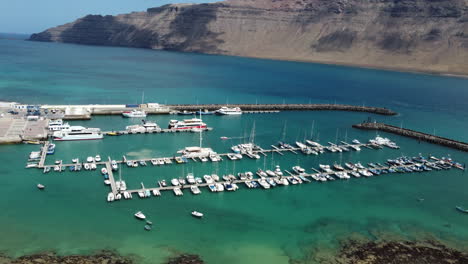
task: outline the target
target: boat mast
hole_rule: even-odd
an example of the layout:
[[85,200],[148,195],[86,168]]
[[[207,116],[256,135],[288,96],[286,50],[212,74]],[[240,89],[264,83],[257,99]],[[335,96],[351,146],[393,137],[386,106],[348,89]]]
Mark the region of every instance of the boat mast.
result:
[[[200,128],[199,137],[199,146],[201,150],[202,147],[202,136],[203,130],[204,129]],[[200,120],[202,121],[201,113],[201,109],[200,112]]]
[[286,128],[287,120],[285,120],[283,129],[282,138],[283,143],[284,142],[286,134]]
[[311,128],[311,132],[310,139],[313,140],[313,136],[314,124],[315,120],[313,120]]
[[144,104],[144,91],[142,91],[142,104]]
[[255,136],[255,126],[256,122],[254,119],[252,130],[250,137],[250,143],[254,144]]

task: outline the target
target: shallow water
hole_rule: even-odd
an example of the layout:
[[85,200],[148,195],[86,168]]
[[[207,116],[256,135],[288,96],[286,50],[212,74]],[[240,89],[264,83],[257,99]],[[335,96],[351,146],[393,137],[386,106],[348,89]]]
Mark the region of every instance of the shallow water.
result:
[[[104,201],[108,191],[99,172],[59,173],[42,174],[39,170],[23,170],[27,154],[39,147],[27,145],[0,146],[2,189],[0,196],[0,231],[6,239],[0,240],[0,250],[14,256],[45,250],[55,250],[62,254],[86,253],[101,249],[116,249],[119,253],[136,255],[142,263],[163,262],[166,257],[185,252],[200,254],[208,263],[287,263],[291,260],[311,261],[311,249],[323,250],[336,247],[340,239],[357,234],[370,238],[392,235],[416,239],[432,236],[449,241],[467,241],[466,216],[454,211],[454,205],[468,205],[465,187],[468,183],[467,175],[458,170],[409,174],[385,175],[373,178],[279,187],[269,190],[248,190],[243,186],[235,193],[211,193],[205,188],[201,196],[193,196],[187,190],[183,197],[176,197],[171,193],[164,193],[161,198],[137,199],[109,204]],[[204,121],[215,130],[203,134],[203,144],[221,153],[228,152],[231,145],[246,141],[255,122],[255,142],[265,148],[284,138],[288,143],[313,137],[323,143],[355,139],[365,141],[376,136],[376,132],[355,130],[350,126],[370,117],[396,125],[467,141],[468,114],[468,79],[312,64],[120,48],[0,40],[0,99],[32,103],[139,103],[143,90],[147,102],[174,103],[302,103],[313,102],[362,104],[388,107],[399,112],[398,116],[386,117],[364,113],[322,111],[318,112],[283,112],[276,114],[247,114],[235,117],[205,116]],[[307,169],[337,162],[380,162],[402,155],[448,155],[464,164],[468,158],[465,153],[381,132],[401,146],[400,150],[383,149],[339,154],[327,153],[316,157],[288,153],[283,156],[274,154],[260,160],[224,161],[218,164],[193,162],[187,164],[131,169],[124,167],[121,174],[131,188],[155,185],[158,180],[180,177],[192,171],[197,177],[209,173],[223,174],[279,165],[286,170],[297,164]],[[78,142],[58,142],[55,156],[49,156],[48,164],[57,159],[69,160],[99,154],[104,158],[170,156],[183,147],[198,144],[198,133],[112,136],[100,141]],[[90,121],[76,121],[72,123],[108,130],[122,129],[128,124],[140,122],[115,116],[99,116]],[[153,222],[155,228],[150,232],[143,231],[143,224],[134,219],[133,213],[141,209]],[[164,128],[174,116],[161,115],[147,117]],[[190,213],[194,209],[205,213],[205,218],[201,220],[191,218]],[[38,191],[35,186],[39,181],[48,187],[44,192]],[[220,136],[230,136],[233,140],[221,141]],[[416,201],[423,196],[424,202]]]

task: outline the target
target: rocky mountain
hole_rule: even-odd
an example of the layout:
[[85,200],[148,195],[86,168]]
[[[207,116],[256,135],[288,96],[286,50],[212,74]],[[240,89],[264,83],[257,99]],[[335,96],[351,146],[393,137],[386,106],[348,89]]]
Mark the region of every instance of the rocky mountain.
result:
[[67,24],[52,28],[31,36],[30,40],[62,42],[95,45],[106,45],[183,51],[277,59],[305,61],[396,69],[458,74],[468,74],[468,0],[229,0],[222,2],[207,4],[176,4],[147,9],[147,12],[136,12],[114,16],[89,15]]

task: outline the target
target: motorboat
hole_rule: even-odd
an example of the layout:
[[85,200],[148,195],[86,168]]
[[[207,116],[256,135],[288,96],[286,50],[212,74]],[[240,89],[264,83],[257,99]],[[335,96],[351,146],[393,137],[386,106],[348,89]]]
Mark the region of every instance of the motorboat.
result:
[[260,169],[259,168],[256,174],[260,177],[268,177],[268,174],[264,171]]
[[279,165],[276,165],[275,172],[274,170],[275,175],[280,177],[284,175],[283,174],[281,170]]
[[161,194],[159,190],[157,189],[153,189],[152,192],[154,196],[160,196]]
[[293,168],[292,166],[293,171],[299,175],[303,175],[301,174],[305,173],[305,169],[301,168],[303,167],[298,166],[294,166]]
[[105,180],[104,181],[105,186],[106,185],[110,185],[111,183],[111,181],[107,179]]
[[134,215],[137,219],[144,220],[146,219],[146,216],[140,211],[136,212]]
[[111,191],[109,194],[108,192],[107,201],[110,202],[111,202],[115,200],[115,197],[113,193]]
[[201,193],[200,188],[199,190],[198,186],[194,185],[191,185],[190,188],[191,192],[195,195],[197,195]]
[[203,217],[203,213],[197,211],[193,211],[192,210],[191,215],[197,218],[202,218]]
[[37,188],[40,190],[46,189],[45,188],[45,186],[41,184],[37,184]]
[[168,127],[170,129],[179,130],[183,130],[202,129],[206,129],[207,127],[206,123],[203,122],[202,119],[194,118],[192,119],[187,119],[182,121],[176,120],[170,120]]
[[174,186],[179,186],[179,184],[180,184],[178,179],[175,178],[171,180],[171,184]]
[[207,184],[211,184],[215,182],[214,181],[213,178],[209,175],[204,175],[203,177],[205,181]]
[[118,171],[118,165],[116,161],[114,160],[111,161],[111,166],[112,170],[116,171],[117,169]]
[[143,120],[141,125],[134,125],[126,126],[126,130],[130,133],[134,133],[132,134],[139,133],[143,133],[156,132],[161,130],[161,129],[157,124],[153,122],[150,122]]
[[103,134],[101,132],[99,128],[87,128],[80,126],[71,126],[70,129],[66,129],[59,131],[54,132],[53,135],[54,140],[59,141],[65,141],[86,140],[92,140],[101,139],[103,138]]
[[238,107],[232,107],[232,108],[225,106],[226,107],[222,107],[214,112],[217,114],[220,115],[240,115],[242,114],[242,110]]
[[96,155],[94,158],[94,159],[96,162],[100,162],[101,160],[101,156],[100,155]]
[[107,169],[106,168],[102,168],[101,171],[101,172],[103,175],[107,175],[108,173]]
[[47,150],[47,155],[51,155],[55,153],[55,151],[56,145],[52,143],[48,145]]
[[196,183],[193,173],[189,173],[186,177],[187,182],[190,184],[194,184]]
[[270,170],[267,170],[265,171],[268,176],[273,177],[278,176],[275,174],[276,173]]
[[88,158],[87,156],[87,162],[89,163],[94,162],[94,157],[89,156]]
[[134,109],[135,110],[129,111],[124,111],[122,114],[123,117],[130,118],[143,118],[147,116],[146,112]]

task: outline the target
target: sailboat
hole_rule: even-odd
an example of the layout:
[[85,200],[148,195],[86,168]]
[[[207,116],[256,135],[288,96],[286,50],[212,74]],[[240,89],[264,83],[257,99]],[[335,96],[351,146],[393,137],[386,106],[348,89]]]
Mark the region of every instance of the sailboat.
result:
[[[210,156],[210,154],[217,154],[210,148],[204,148],[202,147],[203,135],[202,137],[203,131],[200,131],[199,136],[199,146],[187,147],[182,150],[178,151],[178,153],[181,153],[183,157],[188,158],[200,158],[205,157],[205,158]],[[200,116],[200,120],[202,120],[201,115]]]

